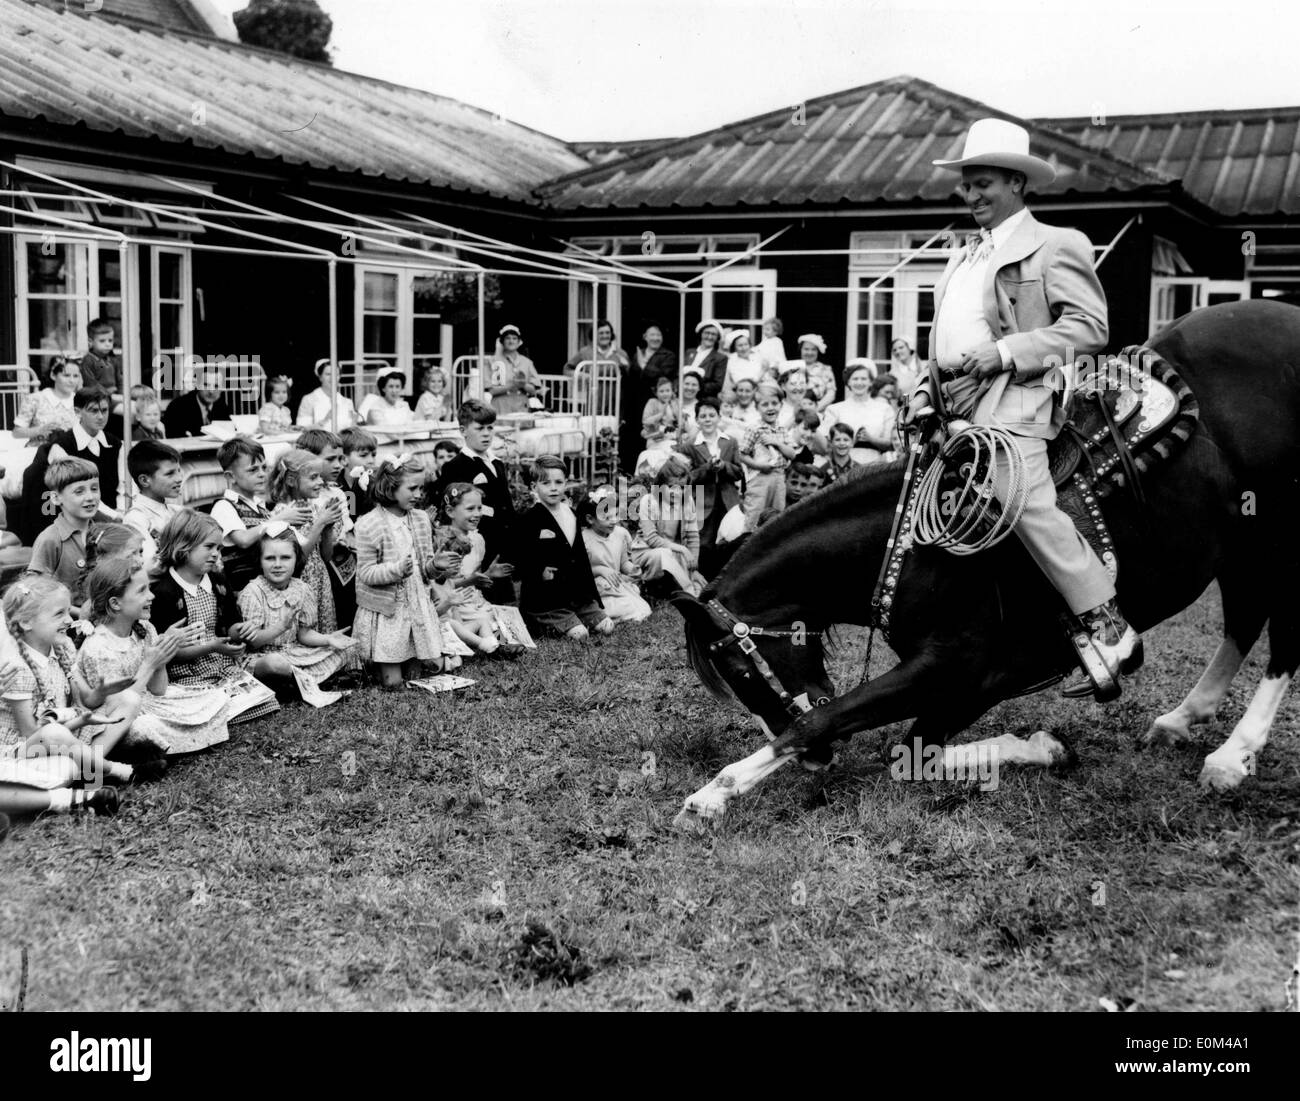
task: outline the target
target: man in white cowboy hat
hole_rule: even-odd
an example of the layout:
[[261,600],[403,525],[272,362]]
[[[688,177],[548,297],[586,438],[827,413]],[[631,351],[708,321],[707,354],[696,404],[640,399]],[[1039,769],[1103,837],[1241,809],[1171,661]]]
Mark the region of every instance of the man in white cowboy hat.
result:
[[[1104,566],[1058,506],[1047,459],[1047,442],[1056,436],[1065,420],[1048,372],[1081,356],[1102,352],[1108,335],[1106,298],[1094,270],[1091,244],[1080,231],[1040,224],[1025,207],[1026,190],[1052,182],[1056,172],[1049,163],[1029,153],[1029,134],[1022,126],[991,117],[972,124],[960,159],[933,161],[936,166],[961,172],[959,191],[980,230],[951,259],[937,286],[929,355],[937,364],[945,403],[952,416],[1013,433],[1024,457],[1029,499],[1016,530],[1027,550],[1084,624],[1111,678],[1141,663],[1140,639],[1118,610],[1115,586]],[[907,408],[909,421],[933,412],[931,380],[924,375]],[[1091,694],[1095,682],[1082,675],[1062,690],[1071,697]],[[997,474],[997,492],[1004,499],[1010,471],[1003,462]]]

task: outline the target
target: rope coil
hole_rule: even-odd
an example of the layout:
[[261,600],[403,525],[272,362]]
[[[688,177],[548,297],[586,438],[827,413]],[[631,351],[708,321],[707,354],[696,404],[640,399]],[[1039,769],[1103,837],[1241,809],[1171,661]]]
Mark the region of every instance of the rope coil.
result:
[[[1024,457],[1013,435],[993,426],[968,425],[950,437],[925,473],[917,493],[913,525],[913,541],[920,546],[937,546],[954,555],[974,554],[995,546],[1015,528],[1026,506],[1029,488]],[[1009,475],[1005,502],[999,502],[995,489],[999,458],[1006,462]],[[944,477],[951,469],[961,483],[960,489],[943,489]]]

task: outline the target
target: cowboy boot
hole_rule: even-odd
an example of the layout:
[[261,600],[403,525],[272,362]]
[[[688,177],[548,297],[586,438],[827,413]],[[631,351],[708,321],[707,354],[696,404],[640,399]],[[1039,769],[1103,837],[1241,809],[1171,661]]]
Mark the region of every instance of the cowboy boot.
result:
[[1144,662],[1144,650],[1142,640],[1133,627],[1128,624],[1119,610],[1116,599],[1112,599],[1104,604],[1080,616],[1092,652],[1104,668],[1104,672],[1095,677],[1085,666],[1061,689],[1062,695],[1072,699],[1094,695],[1101,702],[1106,702],[1120,695],[1119,676],[1134,673]]

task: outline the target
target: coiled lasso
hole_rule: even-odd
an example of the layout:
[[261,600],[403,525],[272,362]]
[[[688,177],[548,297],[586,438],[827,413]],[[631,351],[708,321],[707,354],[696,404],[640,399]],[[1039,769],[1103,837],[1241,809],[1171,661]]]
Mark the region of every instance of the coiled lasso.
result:
[[[1024,457],[1010,432],[991,426],[966,425],[952,435],[925,472],[915,502],[913,536],[915,544],[939,547],[957,556],[981,552],[997,544],[1013,530],[1026,506],[1029,488]],[[1000,505],[994,491],[998,457],[1004,457],[1009,471],[1009,485],[1005,503]],[[941,490],[944,473],[953,468],[962,482],[960,490]]]

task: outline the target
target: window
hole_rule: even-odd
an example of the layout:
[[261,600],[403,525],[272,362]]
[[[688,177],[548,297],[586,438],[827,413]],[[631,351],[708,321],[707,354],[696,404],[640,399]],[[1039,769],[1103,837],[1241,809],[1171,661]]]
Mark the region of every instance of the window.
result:
[[717,319],[725,329],[746,329],[754,343],[760,339],[763,319],[776,313],[777,271],[734,266],[705,276],[702,282],[702,317]]
[[[182,373],[186,358],[193,351],[192,320],[192,282],[191,253],[188,249],[157,247],[152,250],[150,259],[152,359],[156,373],[165,356],[176,366],[171,376],[171,386],[184,377]],[[235,354],[236,349],[223,349],[220,354]]]
[[354,370],[344,370],[344,379],[355,377],[356,397],[360,398],[371,391],[375,377],[387,367],[401,372],[405,377],[404,392],[409,395],[415,392],[424,369],[432,363],[448,368],[451,351],[451,326],[443,323],[439,305],[442,288],[439,272],[365,265],[356,267]]
[[593,345],[595,321],[608,320],[618,333],[621,319],[621,304],[620,285],[612,277],[601,277],[595,282],[585,278],[569,284],[569,313],[568,348],[575,350]]
[[1250,281],[1213,280],[1203,277],[1182,277],[1152,276],[1149,335],[1153,335],[1176,318],[1200,308],[1250,297]]
[[890,361],[892,341],[900,337],[909,341],[920,354],[925,355],[933,322],[933,292],[950,254],[950,240],[931,231],[907,231],[887,234],[853,233],[850,240],[848,329],[846,339],[846,359],[869,358],[884,366]]
[[[131,334],[123,332],[124,275],[118,246],[58,239],[52,234],[23,234],[15,236],[17,303],[17,361],[41,373],[56,354],[82,354],[87,347],[86,327],[93,318],[104,318],[115,326],[119,343],[130,347]],[[134,263],[134,251],[128,251],[128,263]]]

